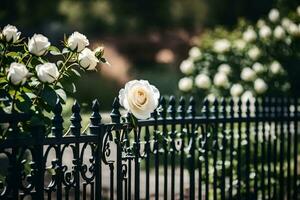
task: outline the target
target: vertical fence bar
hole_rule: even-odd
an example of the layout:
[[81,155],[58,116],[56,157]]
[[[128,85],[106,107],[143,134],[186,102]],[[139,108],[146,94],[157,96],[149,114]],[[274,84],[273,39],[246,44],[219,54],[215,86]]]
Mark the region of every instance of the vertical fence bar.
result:
[[164,97],[162,97],[160,101],[161,107],[162,108],[161,117],[163,121],[162,129],[163,133],[163,146],[164,160],[163,165],[164,163],[164,199],[167,200],[168,198],[168,136],[166,122],[166,114],[167,116],[166,107],[166,101]]
[[[175,198],[175,157],[176,149],[175,145],[176,133],[176,128],[174,123],[172,123],[171,128],[171,132],[170,136],[171,140],[170,150],[169,150],[171,154],[171,200],[174,200]],[[169,106],[168,111],[169,115],[173,121],[175,120],[176,116],[176,104],[174,96],[171,96],[169,102]]]
[[181,122],[180,123],[180,136],[181,140],[180,153],[180,190],[180,199],[184,199],[184,157],[185,151],[184,153],[185,145],[185,138],[184,129],[185,123],[184,125],[185,115],[185,99],[182,97],[181,96],[179,103],[178,110],[177,110],[179,114],[179,118]]
[[238,139],[237,156],[237,179],[238,177],[237,186],[237,198],[238,200],[241,199],[241,193],[242,189],[241,185],[242,179],[241,181],[242,177],[241,171],[242,166],[241,159],[241,154],[242,148],[241,150],[242,136],[242,125],[241,121],[242,115],[242,101],[240,98],[237,103],[238,105],[238,120],[239,118],[238,125]]
[[277,121],[278,115],[277,102],[277,98],[272,98],[272,111],[272,115],[275,118],[273,124],[274,122],[274,132],[273,149],[273,176],[274,180],[273,185],[273,195],[272,199],[276,200],[278,198],[277,195],[277,155],[278,157],[277,153],[278,129],[278,119]]
[[[52,132],[57,140],[59,140],[62,138],[63,132],[63,121],[64,121],[61,115],[62,111],[62,107],[60,102],[58,99],[54,108],[54,116],[52,120]],[[58,144],[56,150],[57,148],[57,155],[58,157],[56,161],[57,161],[57,166],[55,170],[56,176],[56,181],[55,179],[56,185],[56,198],[57,200],[61,200],[62,198],[62,181],[63,177],[61,169],[62,169],[62,160],[61,149],[60,144]],[[51,193],[49,192],[50,197],[51,197]]]
[[[268,199],[271,199],[271,185],[272,187],[271,179],[271,175],[272,171],[271,166],[272,161],[271,160],[271,148],[272,132],[272,123],[271,119],[269,119],[267,125],[268,123],[269,127],[267,135],[268,135],[267,142],[267,171],[268,169],[267,176],[267,183],[268,195]],[[266,117],[269,118],[271,117],[271,103],[269,98],[266,98]]]
[[146,200],[149,200],[150,196],[150,173],[150,157],[151,153],[150,144],[150,136],[149,127],[147,126],[144,128],[146,129],[145,132],[145,153],[146,158],[145,163],[146,177],[145,186],[146,192],[145,196]]
[[246,139],[247,143],[246,148],[246,171],[245,175],[246,189],[246,199],[249,200],[250,200],[250,165],[250,157],[251,159],[250,151],[251,153],[250,144],[251,146],[250,141],[250,113],[250,102],[249,98],[246,102],[246,132],[245,130],[246,135]]
[[[118,130],[115,130],[116,134],[115,140],[116,146],[116,173],[117,191],[117,200],[122,200],[123,196],[123,186],[122,181],[123,183],[122,166],[122,154],[121,139],[120,130],[116,129]],[[112,105],[113,109],[110,115],[111,118],[113,123],[117,126],[120,124],[120,119],[121,115],[119,111],[120,106],[118,98],[115,98],[113,103]]]
[[280,177],[279,196],[280,200],[283,200],[284,198],[284,163],[284,121],[283,123],[284,117],[284,103],[283,99],[280,99],[280,119],[280,137],[279,141],[280,147]]
[[291,198],[291,148],[292,150],[291,141],[291,135],[290,126],[291,120],[290,106],[291,104],[290,99],[286,99],[285,97],[286,112],[287,116],[286,124],[287,123],[287,157],[287,200],[290,200]]
[[158,113],[156,109],[153,113],[154,123],[153,130],[154,128],[154,154],[155,172],[155,200],[158,200],[159,198],[159,149],[158,132],[158,124],[157,126]]
[[135,200],[139,200],[140,198],[140,141],[141,127],[138,127],[138,129],[134,129],[134,142],[133,146],[134,150],[134,163],[135,167],[134,182],[134,186]]
[[90,195],[95,195],[95,199],[97,200],[101,200],[102,198],[102,162],[101,158],[102,152],[103,132],[102,127],[100,127],[102,117],[99,113],[99,104],[98,100],[94,100],[92,106],[92,113],[90,119],[90,124],[89,129],[90,127],[90,132],[92,135],[96,135],[98,137],[95,152],[95,187],[94,194]]
[[262,100],[262,133],[261,150],[261,187],[261,191],[262,199],[264,200],[266,199],[265,192],[265,149],[266,133],[265,129],[266,125],[266,103],[264,97]]
[[212,145],[213,159],[213,199],[216,200],[218,199],[218,173],[217,168],[218,152],[219,148],[218,139],[218,129],[219,123],[218,125],[219,113],[219,104],[217,99],[215,99],[214,104],[214,113],[215,121],[213,131],[213,141]]
[[293,199],[298,199],[299,186],[297,186],[298,174],[298,144],[298,118],[298,100],[296,97],[294,100],[294,151],[294,170],[293,191]]
[[189,154],[190,152],[189,165],[190,182],[189,187],[190,185],[190,194],[189,198],[191,199],[195,199],[195,124],[194,120],[196,115],[195,105],[195,101],[193,97],[191,97],[189,103],[188,111],[187,111],[189,116],[192,119],[191,124],[191,128],[189,132],[190,133],[189,138],[190,145]]
[[209,179],[209,153],[208,143],[209,137],[209,125],[208,121],[210,117],[210,107],[209,109],[210,104],[208,99],[207,98],[204,102],[205,114],[206,123],[205,124],[205,138],[204,151],[205,169],[205,200],[209,200]]
[[226,129],[227,109],[227,104],[226,99],[223,99],[222,102],[222,112],[223,116],[222,131],[222,165],[221,182],[221,199],[224,200],[225,200],[225,196],[226,192],[225,189],[226,185],[225,181],[226,182],[225,178],[226,178],[225,170],[226,152],[227,140]]
[[[74,188],[75,192],[75,200],[79,200],[80,198],[80,169],[81,165],[79,157],[79,142],[76,142],[75,144],[74,155],[73,163],[74,167],[74,175],[75,183]],[[71,117],[71,127],[70,125],[71,134],[77,138],[79,138],[80,134],[81,126],[81,119],[82,121],[80,114],[80,106],[78,102],[76,100],[72,108],[72,113],[73,113]]]
[[255,120],[254,131],[255,135],[254,142],[254,171],[255,175],[254,180],[254,199],[258,199],[258,189],[259,191],[258,184],[258,173],[259,175],[258,166],[258,154],[259,134],[259,119],[260,115],[259,108],[260,106],[259,101],[260,100],[256,99],[254,104],[255,108]]
[[230,161],[229,178],[229,199],[232,199],[233,197],[233,176],[234,162],[233,164],[234,156],[234,121],[233,123],[234,115],[234,100],[232,99],[231,98],[229,103],[230,109],[230,143]]

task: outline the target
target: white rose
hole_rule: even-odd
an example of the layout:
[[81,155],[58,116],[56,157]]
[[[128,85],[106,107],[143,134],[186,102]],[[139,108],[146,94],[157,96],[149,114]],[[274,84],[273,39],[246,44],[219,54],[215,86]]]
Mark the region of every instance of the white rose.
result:
[[209,102],[214,102],[216,100],[216,96],[214,94],[210,93],[210,94],[206,96],[208,97],[206,97]]
[[133,114],[136,118],[141,119],[145,119],[149,118],[151,114],[157,107],[159,103],[160,93],[158,89],[154,86],[149,84],[149,82],[144,80],[134,80],[127,83],[126,82],[125,88],[121,89],[119,92],[119,101],[122,106],[129,112]]
[[29,77],[29,72],[25,65],[18,63],[14,62],[10,64],[10,67],[8,71],[8,75],[7,76],[8,80],[10,80],[12,84],[17,85],[21,84],[22,85],[26,82],[28,75]]
[[12,42],[14,43],[19,39],[21,32],[18,32],[18,29],[14,26],[7,24],[9,25],[7,25],[3,28],[2,33],[5,38],[6,41],[8,42]]
[[240,39],[236,40],[234,42],[234,47],[235,47],[239,50],[243,50],[246,46],[246,42],[244,40]]
[[259,31],[259,36],[264,39],[265,39],[271,36],[272,32],[269,26],[264,26],[260,28]]
[[283,26],[276,26],[275,30],[274,28],[274,33],[273,33],[275,38],[277,39],[281,39],[285,38],[285,30],[281,27]]
[[50,83],[54,82],[58,77],[59,76],[59,72],[57,66],[53,63],[43,63],[45,64],[40,64],[36,66],[36,69],[37,75],[40,81]]
[[222,64],[218,67],[218,71],[221,72],[226,73],[224,74],[229,75],[231,73],[231,69],[230,65],[224,63]]
[[50,42],[49,42],[47,37],[46,37],[41,34],[34,34],[32,38],[30,40],[29,38],[28,46],[29,52],[37,56],[39,56],[44,55],[50,46]]
[[254,72],[251,68],[247,67],[243,69],[241,73],[241,79],[245,81],[253,81],[256,77],[256,75],[255,70]]
[[192,73],[193,73],[195,66],[194,68],[194,63],[191,59],[187,59],[181,62],[183,63],[180,64],[180,68],[181,72],[187,75],[191,74]]
[[286,29],[289,27],[291,23],[294,23],[288,18],[283,18],[281,21],[281,25]]
[[96,67],[98,62],[99,62],[98,58],[96,57],[94,52],[87,48],[85,48],[79,55],[78,59],[79,61],[80,66],[81,66],[86,69],[89,70],[95,70],[95,66]]
[[256,40],[257,36],[256,32],[252,29],[254,28],[248,28],[243,34],[243,39],[248,42],[252,42],[252,41]]
[[297,7],[297,13],[299,17],[300,15],[300,6]]
[[260,28],[266,25],[266,23],[263,19],[259,19],[257,22],[257,27]]
[[183,77],[185,78],[181,78],[178,83],[178,86],[181,91],[187,92],[191,90],[193,86],[193,81],[192,79],[188,77]]
[[264,67],[261,63],[257,62],[252,65],[252,69],[257,73],[260,73],[264,72],[265,68]]
[[198,88],[203,89],[208,89],[211,85],[211,81],[209,77],[205,74],[200,74],[196,76],[195,79],[195,84]]
[[199,48],[197,47],[192,47],[189,51],[189,57],[193,59],[195,59],[200,58],[202,54]]
[[215,85],[219,87],[227,87],[229,83],[228,78],[226,74],[222,72],[218,72],[214,77],[214,81],[213,79],[214,85]]
[[259,50],[257,47],[254,47],[252,48],[248,51],[248,56],[253,60],[257,60],[261,54],[260,48]]
[[268,15],[268,17],[271,22],[275,22],[279,20],[280,14],[278,10],[279,9],[272,8],[274,9],[271,9]]
[[282,68],[281,64],[277,61],[273,61],[270,66],[270,71],[274,74],[279,74],[282,70]]
[[67,45],[71,50],[75,51],[80,52],[85,49],[85,47],[89,45],[89,42],[86,36],[78,32],[76,32],[72,33],[69,37],[67,41]]
[[254,87],[255,91],[259,94],[262,94],[266,92],[268,88],[268,87],[264,80],[263,80],[259,78],[257,79],[256,79],[254,83]]
[[288,33],[294,36],[299,34],[298,26],[294,23],[290,23],[288,27],[286,29]]
[[244,89],[243,88],[241,84],[236,84],[232,85],[232,86],[230,90],[230,92],[231,96],[235,97],[239,97],[242,93]]
[[222,39],[215,41],[214,46],[213,48],[215,52],[219,53],[223,53],[228,51],[229,50],[231,46],[230,42],[226,39]]
[[254,98],[253,93],[250,91],[248,90],[244,92],[241,98],[243,102],[245,102],[249,100],[252,101]]

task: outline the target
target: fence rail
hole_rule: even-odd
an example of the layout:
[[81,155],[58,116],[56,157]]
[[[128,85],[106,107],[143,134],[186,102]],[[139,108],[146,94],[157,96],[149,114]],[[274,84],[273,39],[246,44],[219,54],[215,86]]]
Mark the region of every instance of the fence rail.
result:
[[93,101],[89,130],[82,130],[81,123],[80,106],[76,101],[72,108],[70,132],[64,136],[62,109],[60,103],[56,105],[52,122],[51,134],[46,135],[44,126],[34,126],[30,132],[26,133],[18,128],[19,124],[28,121],[29,115],[6,115],[0,114],[0,123],[7,122],[10,127],[7,138],[0,142],[0,199],[97,199],[206,199],[299,199],[300,175],[300,156],[298,123],[299,125],[298,99],[276,98],[267,98],[255,101],[242,102],[241,100],[225,99],[211,103],[207,100],[197,106],[193,97],[187,103],[183,97],[177,103],[173,96],[168,100],[161,98],[159,112],[155,111],[150,119],[138,121],[137,127],[123,121],[119,110],[120,106],[117,98],[113,103],[113,108],[111,114],[111,123],[101,123],[99,102]]

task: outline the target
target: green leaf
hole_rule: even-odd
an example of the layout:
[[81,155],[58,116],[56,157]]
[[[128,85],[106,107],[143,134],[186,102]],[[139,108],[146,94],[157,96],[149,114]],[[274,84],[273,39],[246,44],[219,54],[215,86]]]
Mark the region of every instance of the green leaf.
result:
[[65,102],[67,98],[67,96],[64,90],[62,89],[59,89],[55,90],[56,94],[64,101],[62,102]]
[[60,50],[56,47],[54,46],[50,46],[49,48],[50,54],[55,55],[61,55],[61,54]]
[[41,97],[44,101],[45,102],[50,106],[53,107],[55,106],[57,99],[57,95],[54,89],[48,86],[45,86],[41,94]]
[[81,77],[81,74],[75,69],[71,69],[72,73],[73,71],[75,75],[79,77]]

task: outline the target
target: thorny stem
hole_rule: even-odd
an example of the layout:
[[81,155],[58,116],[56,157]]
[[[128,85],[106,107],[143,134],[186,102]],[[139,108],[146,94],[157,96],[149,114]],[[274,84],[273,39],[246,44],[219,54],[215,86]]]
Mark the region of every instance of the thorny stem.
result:
[[11,108],[11,112],[12,114],[15,110],[14,106],[15,108],[15,100],[16,98],[17,90],[16,88],[13,96],[13,98]]
[[54,86],[56,86],[59,80],[62,76],[66,68],[68,62],[69,62],[73,55],[74,54],[70,53],[66,60],[64,62],[61,69],[59,71],[59,75],[55,82],[54,81]]

